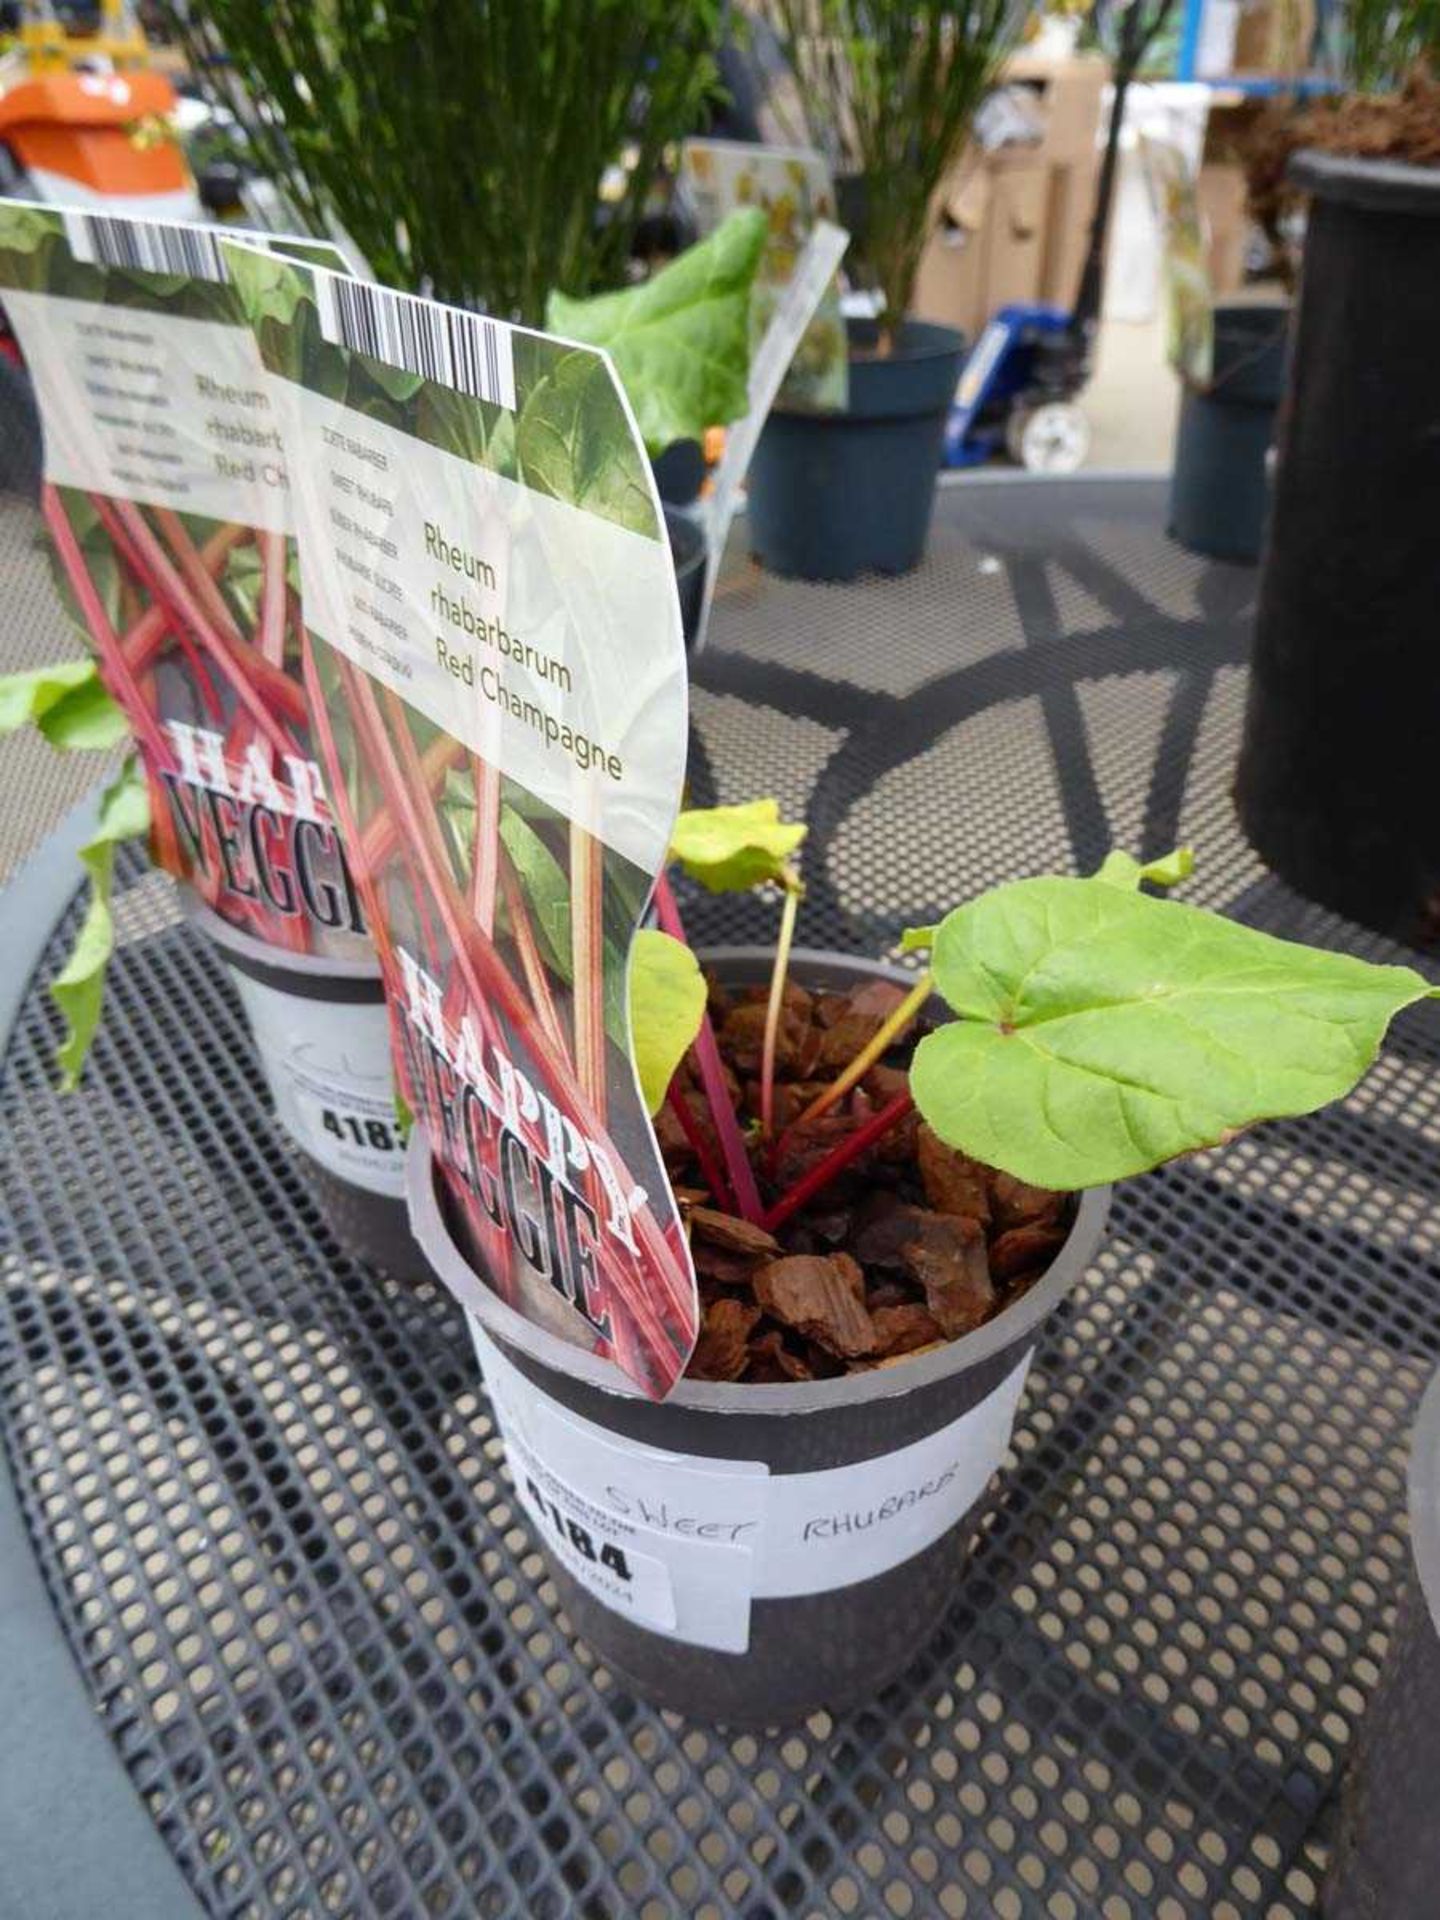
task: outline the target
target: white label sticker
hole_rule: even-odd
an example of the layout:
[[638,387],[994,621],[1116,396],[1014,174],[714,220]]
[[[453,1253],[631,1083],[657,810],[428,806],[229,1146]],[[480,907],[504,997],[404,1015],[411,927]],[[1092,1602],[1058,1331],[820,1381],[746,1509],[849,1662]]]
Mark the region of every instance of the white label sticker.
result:
[[289,529],[288,489],[274,391],[248,327],[150,313],[54,295],[6,289],[3,303],[32,375],[45,428],[45,478],[55,484],[275,531]]
[[396,1121],[387,1017],[383,1002],[337,1003],[297,997],[260,982],[236,970],[232,972],[258,1050],[280,1123],[303,1150],[336,1176],[375,1193],[397,1198],[403,1195],[404,1144]]
[[674,576],[668,546],[494,473],[307,389],[281,381],[287,443],[314,453],[296,464],[294,505],[307,625],[370,676],[558,811],[585,820],[598,837],[650,873],[663,863],[685,763],[685,684],[669,646],[659,643],[673,614]]
[[[867,1580],[914,1557],[955,1525],[978,1499],[1005,1455],[1030,1360],[1027,1354],[991,1394],[946,1426],[905,1448],[838,1468],[794,1475],[772,1474],[764,1463],[677,1454],[623,1439],[559,1405],[522,1375],[497,1349],[473,1314],[466,1316],[521,1497],[545,1540],[579,1582],[604,1603],[667,1636],[728,1652],[748,1648],[751,1600],[826,1592]],[[641,1569],[627,1580],[616,1560]]]

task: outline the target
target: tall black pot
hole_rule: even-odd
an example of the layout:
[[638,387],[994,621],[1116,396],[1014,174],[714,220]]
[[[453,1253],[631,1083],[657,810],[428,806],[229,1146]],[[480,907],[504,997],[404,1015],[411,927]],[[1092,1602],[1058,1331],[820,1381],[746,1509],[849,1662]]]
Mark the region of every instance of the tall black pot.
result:
[[1440,651],[1433,631],[1440,579],[1434,503],[1440,496],[1440,356],[1436,343],[1436,293],[1440,286],[1440,170],[1304,153],[1291,173],[1313,195],[1293,335],[1289,397],[1283,416],[1269,543],[1263,569],[1249,702],[1235,791],[1242,826],[1262,859],[1300,892],[1378,931],[1416,942],[1430,933],[1440,901],[1440,817],[1423,730],[1440,707]]
[[837,414],[773,408],[752,458],[748,481],[751,548],[756,558],[773,572],[815,580],[846,580],[865,572],[902,573],[917,565],[923,554],[933,508],[944,427],[964,356],[964,337],[954,329],[909,319],[901,326],[892,354],[877,355],[875,323],[850,321],[850,405]]

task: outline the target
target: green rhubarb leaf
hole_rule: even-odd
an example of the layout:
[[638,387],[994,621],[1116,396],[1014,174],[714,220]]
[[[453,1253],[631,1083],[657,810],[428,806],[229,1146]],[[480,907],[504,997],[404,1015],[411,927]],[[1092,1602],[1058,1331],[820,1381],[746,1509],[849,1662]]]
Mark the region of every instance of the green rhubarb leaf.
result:
[[607,349],[626,390],[647,448],[657,453],[678,439],[700,439],[707,427],[726,424],[744,414],[748,405],[752,284],[769,234],[766,217],[757,207],[734,211],[711,235],[639,285],[586,299],[573,299],[554,291],[547,304],[546,328],[569,339]]
[[130,726],[123,712],[96,675],[73,686],[47,707],[37,718],[38,729],[52,747],[63,751],[108,750],[129,737]]
[[67,1036],[56,1052],[64,1090],[71,1091],[79,1081],[99,1020],[103,999],[105,973],[115,944],[111,903],[115,849],[121,842],[145,835],[150,825],[149,799],[143,775],[133,756],[102,795],[96,832],[79,854],[90,875],[90,898],[87,912],[65,967],[52,983],[49,991],[67,1021]]
[[27,725],[39,725],[46,714],[71,692],[99,683],[97,666],[92,659],[78,659],[0,676],[0,734],[14,732]]
[[805,826],[780,821],[778,801],[768,798],[742,804],[682,811],[677,817],[670,844],[670,856],[679,861],[688,875],[712,892],[743,891],[767,881],[786,883],[789,859],[807,835]]
[[1312,1111],[1347,1093],[1373,1061],[1389,1021],[1398,1010],[1436,991],[1418,972],[1289,943],[1198,909],[1090,879],[1038,878],[1005,885],[953,911],[937,930],[932,963],[937,989],[960,1018],[920,1041],[911,1069],[911,1091],[930,1126],[951,1145],[1037,1186],[1070,1190],[1110,1182],[1223,1140],[1254,1121]]
[[1117,849],[1110,852],[1093,878],[1099,881],[1129,891],[1135,891],[1143,880],[1164,888],[1171,888],[1190,877],[1194,867],[1193,848],[1179,847],[1170,853],[1145,863],[1140,862],[1127,852]]
[[653,1116],[658,1113],[678,1065],[699,1032],[706,1006],[707,988],[698,961],[687,946],[661,931],[641,928],[636,934],[631,949],[629,979],[630,1020],[635,1063],[646,1110]]

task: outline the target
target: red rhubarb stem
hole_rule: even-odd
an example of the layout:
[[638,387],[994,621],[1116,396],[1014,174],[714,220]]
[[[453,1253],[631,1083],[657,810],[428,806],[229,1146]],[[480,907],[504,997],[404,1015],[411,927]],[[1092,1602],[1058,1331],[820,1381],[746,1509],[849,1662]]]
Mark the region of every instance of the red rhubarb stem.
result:
[[559,1016],[550,989],[544,962],[541,956],[519,882],[507,857],[501,864],[501,886],[507,912],[527,984],[537,1015],[557,1053],[566,1058],[568,1051]]
[[262,569],[256,645],[263,659],[273,668],[283,671],[287,598],[286,562],[287,558],[287,540],[283,532],[259,531],[256,536]]
[[[707,1009],[694,1044],[701,1079],[724,1162],[730,1186],[741,1216],[754,1225],[760,1223],[764,1209],[741,1131],[732,1106],[716,1039]],[[661,929],[685,945],[689,945],[667,875],[662,871],[657,879],[654,898]]]
[[721,1168],[714,1158],[703,1132],[684,1094],[672,1084],[667,1094],[667,1102],[682,1129],[699,1165],[702,1176],[718,1208],[733,1212],[735,1203]]
[[[180,516],[170,509],[154,508],[155,521],[183,577],[217,631],[233,639],[242,637],[237,622],[215,580],[215,570],[206,564],[205,553],[197,550]],[[226,551],[249,529],[228,525],[220,531],[229,537]]]
[[582,1093],[603,1119],[606,1109],[603,953],[603,862],[600,842],[578,822],[570,823],[571,945],[575,1062]]
[[501,865],[500,816],[500,774],[497,766],[472,753],[470,757],[476,816],[472,852],[470,899],[471,912],[477,924],[487,936],[493,937],[496,897]]
[[[137,674],[144,672],[163,645],[166,635],[172,631],[173,612],[164,602],[156,601],[142,613],[120,638],[129,667]],[[207,574],[214,575],[221,569],[233,548],[249,537],[250,529],[228,524],[213,534],[200,551],[199,558]]]
[[912,1109],[914,1103],[910,1094],[906,1092],[897,1095],[846,1138],[800,1179],[765,1213],[760,1223],[767,1231],[773,1232],[821,1191],[862,1153],[880,1139]]
[[91,576],[73,530],[54,486],[46,483],[43,492],[42,511],[57,552],[74,591],[86,625],[100,657],[100,663],[124,709],[133,731],[154,758],[156,769],[173,767],[174,755],[125,660],[120,643]]
[[195,598],[139,512],[131,503],[91,494],[92,503],[116,546],[153,598],[166,602],[222,671],[270,744],[283,755],[305,758],[297,742],[276,719],[259,688],[300,725],[308,718],[300,689],[276,668],[248,641],[228,640],[212,627]]

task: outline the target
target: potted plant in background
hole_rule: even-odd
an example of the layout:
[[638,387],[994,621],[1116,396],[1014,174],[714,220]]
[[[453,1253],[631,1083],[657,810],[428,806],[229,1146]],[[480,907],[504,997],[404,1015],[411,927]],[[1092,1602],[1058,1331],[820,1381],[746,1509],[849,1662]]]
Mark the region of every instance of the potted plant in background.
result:
[[1299,891],[1378,931],[1413,944],[1432,944],[1440,933],[1440,835],[1424,746],[1407,749],[1416,716],[1440,705],[1440,664],[1430,635],[1440,579],[1433,520],[1440,427],[1440,370],[1434,348],[1435,287],[1440,283],[1440,82],[1431,63],[1440,53],[1433,13],[1402,8],[1387,41],[1367,4],[1346,14],[1357,77],[1370,86],[1399,82],[1398,90],[1349,94],[1311,105],[1286,126],[1289,187],[1308,199],[1287,398],[1282,412],[1270,537],[1263,567],[1245,729],[1235,785],[1241,823],[1261,858]]
[[629,980],[636,1065],[687,1222],[705,1311],[689,1374],[663,1403],[640,1398],[609,1357],[547,1330],[504,1303],[467,1259],[422,1137],[407,1168],[416,1231],[440,1278],[473,1307],[472,1330],[520,1493],[549,1555],[568,1615],[614,1673],[642,1694],[706,1721],[771,1724],[864,1698],[915,1655],[953,1595],[969,1511],[1001,1461],[1037,1333],[1090,1263],[1104,1222],[1107,1185],[1271,1116],[1312,1110],[1345,1092],[1368,1066],[1392,1013],[1433,991],[1419,974],[1292,945],[1139,889],[1184,878],[1187,853],[1145,865],[1116,852],[1091,879],[1034,878],[997,887],[902,941],[929,961],[918,977],[843,956],[791,950],[801,895],[793,858],[804,832],[762,802],[679,816],[671,858],[703,887],[773,884],[784,901],[775,949],[711,952],[708,982],[687,946],[669,881],[657,886],[659,928],[637,936]]
[[900,573],[919,563],[928,533],[944,427],[966,346],[958,331],[908,317],[937,187],[962,152],[976,110],[1024,29],[1028,8],[1011,0],[979,0],[973,7],[917,0],[770,0],[765,10],[782,38],[809,124],[810,142],[825,151],[836,173],[843,220],[853,234],[848,273],[877,296],[876,318],[850,322],[849,403],[841,412],[803,411],[788,403],[772,411],[752,463],[749,481],[751,548],[762,563],[780,573],[835,581],[869,570]]
[[[199,0],[170,14],[193,70],[240,128],[247,154],[277,190],[286,215],[317,233],[343,231],[383,282],[533,326],[558,326],[613,352],[654,461],[745,413],[750,344],[742,326],[764,230],[753,222],[727,223],[725,240],[637,286],[636,235],[664,184],[667,156],[701,122],[718,83],[715,57],[727,10],[720,0],[510,0],[477,7],[426,0],[402,9],[345,8],[319,12],[305,0]],[[692,519],[666,512],[686,622],[692,633],[703,595],[706,543]]]

